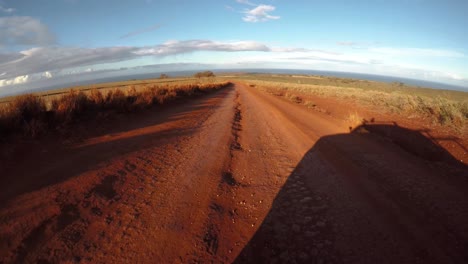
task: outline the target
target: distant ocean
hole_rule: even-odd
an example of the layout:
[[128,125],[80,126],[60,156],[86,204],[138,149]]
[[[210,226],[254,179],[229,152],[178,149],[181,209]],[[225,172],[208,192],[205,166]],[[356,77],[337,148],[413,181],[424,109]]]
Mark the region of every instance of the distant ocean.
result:
[[[407,78],[387,76],[357,73],[311,70],[281,69],[214,69],[214,73],[263,73],[286,74],[318,75],[365,80],[383,82],[401,82],[408,85],[428,88],[448,90],[454,90],[468,92],[468,87],[459,86],[447,84]],[[86,76],[74,76],[62,77],[62,81],[58,83],[43,85],[40,87],[32,87],[29,85],[18,85],[16,88],[9,91],[0,91],[0,96],[8,96],[23,93],[51,90],[69,87],[111,82],[115,82],[127,80],[157,78],[162,72],[174,77],[189,76],[201,70],[181,71],[165,72],[160,69],[155,70],[150,73],[136,73],[132,74],[126,73],[117,74],[116,72],[111,76],[100,78],[88,76],[84,78]]]

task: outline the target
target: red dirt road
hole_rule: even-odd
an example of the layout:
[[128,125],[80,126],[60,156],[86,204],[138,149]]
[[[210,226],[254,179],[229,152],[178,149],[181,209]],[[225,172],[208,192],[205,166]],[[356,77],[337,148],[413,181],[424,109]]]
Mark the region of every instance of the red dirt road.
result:
[[153,110],[143,115],[133,115],[112,121],[112,128],[93,131],[80,142],[58,145],[38,143],[25,149],[16,149],[1,159],[0,230],[0,263],[248,263],[468,263],[468,168],[438,145],[417,132],[390,124],[367,123],[351,132],[345,123],[254,89],[237,84],[233,87],[165,109]]

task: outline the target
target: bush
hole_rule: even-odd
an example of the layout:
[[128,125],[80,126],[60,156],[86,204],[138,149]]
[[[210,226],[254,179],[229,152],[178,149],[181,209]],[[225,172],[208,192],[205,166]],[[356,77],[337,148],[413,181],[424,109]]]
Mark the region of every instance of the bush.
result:
[[58,99],[53,99],[51,110],[54,112],[58,122],[63,122],[67,124],[73,122],[77,119],[89,109],[91,104],[87,96],[82,92],[76,92],[72,90],[69,93],[64,95]]
[[106,106],[108,109],[112,109],[118,111],[118,112],[122,112],[126,111],[128,107],[127,98],[127,97],[124,92],[119,89],[117,89],[113,91],[109,91],[107,95],[106,102]]
[[202,71],[204,72],[199,72],[194,75],[194,77],[198,78],[207,77],[215,77],[215,74],[211,71]]
[[41,119],[46,109],[45,103],[42,98],[37,97],[33,95],[23,95],[17,97],[11,102],[10,107],[11,116],[15,123],[27,123],[35,119]]
[[45,131],[46,124],[44,123],[45,118],[46,106],[44,101],[42,98],[31,95],[23,95],[15,98],[4,111],[6,115],[7,113],[6,119],[8,119],[4,121],[5,130],[21,131],[23,135],[28,136],[35,137],[39,135]]
[[94,106],[94,108],[99,110],[104,108],[105,106],[105,99],[101,92],[97,90],[92,90],[88,97],[90,104]]
[[126,93],[118,89],[109,91],[105,96],[98,90],[92,90],[88,95],[82,92],[72,91],[56,99],[52,100],[50,109],[48,112],[43,98],[32,95],[25,95],[16,97],[12,102],[6,105],[0,105],[0,135],[22,134],[28,137],[34,137],[46,133],[48,128],[56,128],[59,124],[63,129],[80,120],[93,117],[97,113],[104,111],[130,112],[149,107],[156,104],[163,104],[167,102],[183,96],[191,96],[228,86],[230,83],[224,83],[200,84],[192,84],[169,86],[154,86],[138,92],[134,87],[130,88]]

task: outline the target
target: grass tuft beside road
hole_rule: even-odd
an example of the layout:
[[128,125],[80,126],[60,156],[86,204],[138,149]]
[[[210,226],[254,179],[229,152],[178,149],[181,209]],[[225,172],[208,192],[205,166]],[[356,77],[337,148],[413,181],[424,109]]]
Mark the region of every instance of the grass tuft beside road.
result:
[[21,136],[29,138],[33,138],[45,134],[50,131],[59,129],[60,130],[68,128],[74,124],[84,120],[89,120],[100,114],[107,113],[120,113],[133,112],[145,109],[155,105],[161,105],[179,98],[190,97],[201,94],[228,86],[230,82],[212,82],[208,83],[170,84],[155,84],[137,88],[133,87],[125,90],[115,89],[109,89],[106,91],[92,90],[87,92],[73,90],[50,99],[41,96],[29,94],[15,97],[9,102],[0,105],[0,135],[3,138],[11,136]]
[[252,78],[247,81],[248,85],[261,89],[278,96],[282,96],[298,104],[304,104],[310,107],[314,107],[314,103],[309,101],[304,100],[301,96],[309,94],[321,97],[332,97],[344,100],[352,100],[361,104],[376,107],[387,112],[396,113],[407,116],[415,116],[423,118],[428,118],[435,123],[456,128],[462,128],[466,126],[468,122],[468,93],[453,91],[444,91],[436,90],[432,91],[427,89],[410,87],[407,90],[403,85],[399,85],[398,89],[381,89],[369,87],[364,88],[360,87],[346,87],[321,84],[310,84],[287,82],[282,77],[281,81],[274,81],[256,80]]

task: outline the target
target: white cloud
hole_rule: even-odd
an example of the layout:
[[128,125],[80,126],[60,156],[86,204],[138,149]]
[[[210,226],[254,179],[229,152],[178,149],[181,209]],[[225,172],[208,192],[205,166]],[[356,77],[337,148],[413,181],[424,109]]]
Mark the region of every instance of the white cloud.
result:
[[465,80],[464,78],[457,74],[450,73],[446,73],[447,76],[455,80]]
[[14,8],[7,8],[0,5],[0,12],[8,13],[12,13],[16,11],[15,10]]
[[280,16],[275,16],[268,14],[273,11],[277,8],[271,5],[264,5],[262,4],[252,9],[244,11],[244,16],[242,19],[246,22],[256,23],[257,22],[263,22],[271,20],[275,20],[280,19]]
[[52,78],[53,77],[51,72],[47,71],[43,73],[42,72],[41,76],[47,78]]
[[303,52],[301,53],[308,52],[306,53],[315,52],[326,54],[333,55],[341,55],[341,53],[336,52],[328,50],[315,49],[303,48],[281,47],[273,47],[269,49],[271,52],[282,53],[298,53]]
[[[159,58],[161,62],[169,62],[173,60],[164,58],[168,56],[200,52],[222,52],[222,63],[217,55],[207,59],[203,53],[199,59],[196,54],[183,62],[204,62],[215,64],[248,65],[254,62],[261,62],[264,66],[273,65],[285,68],[321,69],[378,74],[441,81],[466,81],[468,77],[463,71],[455,67],[451,68],[434,65],[415,65],[409,64],[412,60],[396,59],[389,55],[385,56],[375,51],[371,52],[367,49],[343,53],[339,53],[332,50],[324,50],[305,48],[283,47],[273,47],[256,41],[224,41],[202,40],[189,40],[181,41],[173,40],[158,45],[142,47],[127,46],[123,47],[83,48],[59,47],[44,47],[28,49],[20,52],[0,53],[0,70],[1,86],[23,83],[27,82],[32,83],[38,80],[55,79],[67,74],[72,75],[80,74],[90,71],[97,71],[121,67],[123,65],[113,63],[141,58],[147,56]],[[419,49],[402,49],[405,50],[418,51],[422,54],[430,54],[440,56],[456,56],[456,60],[464,54],[454,52],[437,50]],[[235,52],[253,52],[246,56],[240,56]],[[444,58],[436,57],[437,61],[443,62]],[[98,65],[97,69],[92,65]]]
[[412,48],[403,48],[381,47],[377,47],[375,48],[370,48],[368,51],[382,54],[394,56],[407,56],[430,57],[443,57],[462,58],[466,56],[462,53],[455,51],[439,49]]
[[0,54],[0,72],[4,79],[11,79],[17,76],[29,75],[36,73],[49,72],[54,70],[88,66],[98,64],[118,62],[133,59],[144,56],[154,56],[161,57],[173,55],[190,53],[200,51],[229,52],[260,51],[258,52],[272,52],[271,48],[264,44],[252,41],[240,41],[226,42],[206,40],[188,40],[186,41],[169,41],[159,45],[146,47],[114,47],[92,48],[52,47],[46,47],[34,48],[15,53]]
[[22,84],[28,82],[29,78],[29,75],[25,75],[21,76],[18,76],[14,78],[8,79],[4,79],[0,80],[0,87],[7,86],[7,85],[11,85]]
[[[424,72],[423,76],[427,79],[445,80],[450,79],[448,80],[462,81],[467,80],[461,76],[460,75],[449,72],[433,71],[424,71]],[[423,70],[418,70],[421,71]]]
[[39,46],[51,44],[55,42],[55,38],[53,34],[49,31],[48,27],[38,20],[34,18],[26,16],[12,16],[10,17],[0,17],[0,46],[9,45],[39,45]]
[[[462,70],[455,68],[440,69],[436,66],[432,65],[415,65],[405,64],[403,60],[389,60],[376,57],[375,54],[363,51],[342,53],[342,54],[325,51],[306,49],[293,51],[295,49],[278,49],[272,48],[279,52],[264,54],[257,54],[253,56],[234,58],[229,61],[231,63],[236,63],[240,65],[261,65],[261,67],[274,68],[274,67],[296,69],[324,69],[332,71],[353,72],[359,73],[385,75],[439,82],[465,86],[468,79],[468,75],[464,74]],[[280,52],[282,51],[290,51],[292,52]]]
[[131,47],[120,47],[98,48],[93,49],[85,48],[73,48],[51,47],[43,47],[41,48],[35,48],[19,52],[16,56],[22,56],[18,59],[1,64],[0,65],[0,72],[6,72],[8,78],[28,74],[68,68],[79,66],[90,65],[100,63],[119,61],[136,57],[136,55],[132,52],[137,48]]
[[268,54],[267,56],[259,55],[255,57],[247,57],[239,59],[238,61],[247,62],[253,61],[272,62],[282,62],[286,64],[296,63],[299,64],[314,64],[319,63],[332,64],[337,66],[340,65],[372,65],[381,64],[382,62],[373,59],[351,54],[341,54],[323,50],[301,49],[294,49],[274,48],[277,52],[273,54]]
[[177,54],[188,53],[198,51],[220,51],[229,52],[252,51],[270,51],[269,47],[263,44],[257,42],[251,41],[224,42],[220,42],[208,40],[190,40],[186,41],[169,41],[165,43],[152,47],[139,49],[133,52],[138,55],[164,55],[162,56]]

